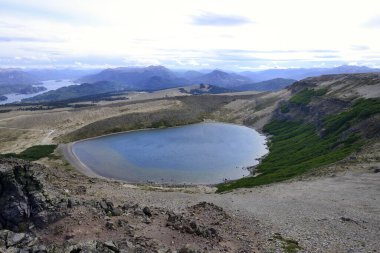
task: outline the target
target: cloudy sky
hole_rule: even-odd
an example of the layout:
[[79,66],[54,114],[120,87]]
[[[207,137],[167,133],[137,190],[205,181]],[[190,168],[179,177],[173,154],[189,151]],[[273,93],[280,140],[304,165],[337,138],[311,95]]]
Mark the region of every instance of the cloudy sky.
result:
[[0,0],[0,67],[99,67],[161,65],[173,68],[208,69],[217,68],[235,70],[253,70],[271,68],[308,67],[327,67],[345,64],[374,66],[380,67],[380,1],[376,0],[346,1],[336,0],[264,0],[110,0]]

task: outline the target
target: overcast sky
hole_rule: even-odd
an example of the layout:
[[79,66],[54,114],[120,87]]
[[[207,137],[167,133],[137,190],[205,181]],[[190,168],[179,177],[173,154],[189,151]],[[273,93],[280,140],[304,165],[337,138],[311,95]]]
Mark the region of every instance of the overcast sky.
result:
[[276,0],[114,0],[0,0],[0,67],[61,67],[72,66],[84,68],[91,67],[105,67],[145,65],[164,65],[171,68],[209,69],[218,68],[239,71],[273,68],[306,67],[330,67],[344,64],[380,66],[380,0],[374,0]]

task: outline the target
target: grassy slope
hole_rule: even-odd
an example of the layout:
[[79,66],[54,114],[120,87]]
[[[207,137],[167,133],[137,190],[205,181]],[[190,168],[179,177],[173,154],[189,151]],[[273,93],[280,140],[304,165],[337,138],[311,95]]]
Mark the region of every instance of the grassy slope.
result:
[[[250,187],[283,181],[303,173],[311,169],[335,162],[342,159],[363,145],[366,142],[359,132],[344,132],[349,128],[362,120],[372,116],[380,112],[380,99],[363,99],[356,102],[349,110],[336,115],[329,116],[324,119],[325,130],[323,132],[323,137],[320,136],[313,125],[288,121],[272,121],[264,127],[264,131],[273,136],[269,145],[270,153],[257,168],[258,172],[263,173],[256,177],[243,178],[226,184],[220,184],[218,187],[218,192],[230,190],[243,187]],[[309,94],[304,92],[305,98],[296,99],[296,102],[307,103],[310,101]]]
[[42,158],[46,157],[52,154],[56,148],[58,146],[56,145],[37,145],[29,148],[28,148],[20,153],[19,154],[11,153],[4,154],[0,154],[0,158],[4,157],[9,157],[22,159],[32,161],[38,160]]
[[204,118],[209,118],[212,113],[220,108],[224,105],[229,103],[239,98],[243,99],[256,97],[260,95],[224,96],[218,96],[202,95],[200,96],[193,96],[177,97],[172,99],[181,101],[182,105],[175,108],[151,112],[137,113],[128,113],[98,121],[87,125],[63,136],[58,140],[61,142],[70,142],[102,135],[107,134],[131,130],[135,130],[147,128],[152,128],[171,127],[195,123],[203,121]]
[[328,91],[325,89],[320,89],[316,90],[312,89],[305,89],[294,95],[290,100],[290,102],[299,105],[305,105],[310,103],[313,97],[319,96],[323,96]]

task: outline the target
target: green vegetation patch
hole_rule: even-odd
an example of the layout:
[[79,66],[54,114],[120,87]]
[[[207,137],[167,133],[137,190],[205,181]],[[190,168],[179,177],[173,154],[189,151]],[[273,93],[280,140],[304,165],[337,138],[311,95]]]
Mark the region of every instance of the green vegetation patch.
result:
[[280,109],[281,113],[288,113],[290,110],[288,105],[286,104],[282,105],[281,105]]
[[176,126],[174,123],[167,120],[160,120],[152,122],[151,126],[149,127],[154,128],[164,128]]
[[305,89],[292,96],[289,101],[292,103],[299,105],[306,105],[310,103],[313,97],[323,96],[327,91],[327,89],[316,89],[318,90],[312,89]]
[[257,167],[257,171],[261,174],[256,177],[250,177],[244,178],[224,184],[218,185],[218,192],[228,191],[236,188],[251,187],[283,181],[302,174],[311,169],[336,162],[344,158],[360,147],[365,144],[365,140],[360,132],[346,131],[352,126],[360,121],[380,112],[380,99],[362,99],[355,103],[349,110],[333,116],[328,116],[324,121],[325,129],[321,137],[314,126],[315,125],[289,121],[282,121],[274,120],[265,126],[263,130],[272,136],[269,146],[269,153]]
[[282,243],[282,247],[284,251],[284,252],[289,253],[295,253],[302,249],[299,245],[297,241],[290,239],[286,239],[281,236],[282,235],[277,234],[273,237],[276,239],[280,240]]
[[17,158],[32,161],[38,160],[42,158],[50,156],[54,151],[56,149],[57,145],[37,145],[26,149],[20,153],[19,154],[13,153],[0,154],[0,158],[8,158],[12,157],[13,158]]
[[353,105],[351,109],[342,113],[336,115],[332,115],[326,118],[325,121],[326,129],[325,134],[331,134],[335,132],[341,132],[347,129],[351,126],[358,122],[367,118],[375,114],[380,113],[380,99],[360,99]]

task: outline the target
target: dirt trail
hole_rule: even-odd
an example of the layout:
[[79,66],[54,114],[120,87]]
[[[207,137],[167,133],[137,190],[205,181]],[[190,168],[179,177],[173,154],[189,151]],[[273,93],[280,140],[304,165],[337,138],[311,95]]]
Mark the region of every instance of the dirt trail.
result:
[[57,130],[50,130],[41,142],[41,144],[47,144],[51,143],[52,139],[51,141],[51,135]]
[[46,133],[48,131],[48,132],[45,137],[41,140],[40,144],[43,145],[50,144],[52,141],[50,137],[55,131],[56,130],[46,130],[36,129],[24,128],[6,127],[0,126],[0,129],[22,130],[27,131],[32,131]]

